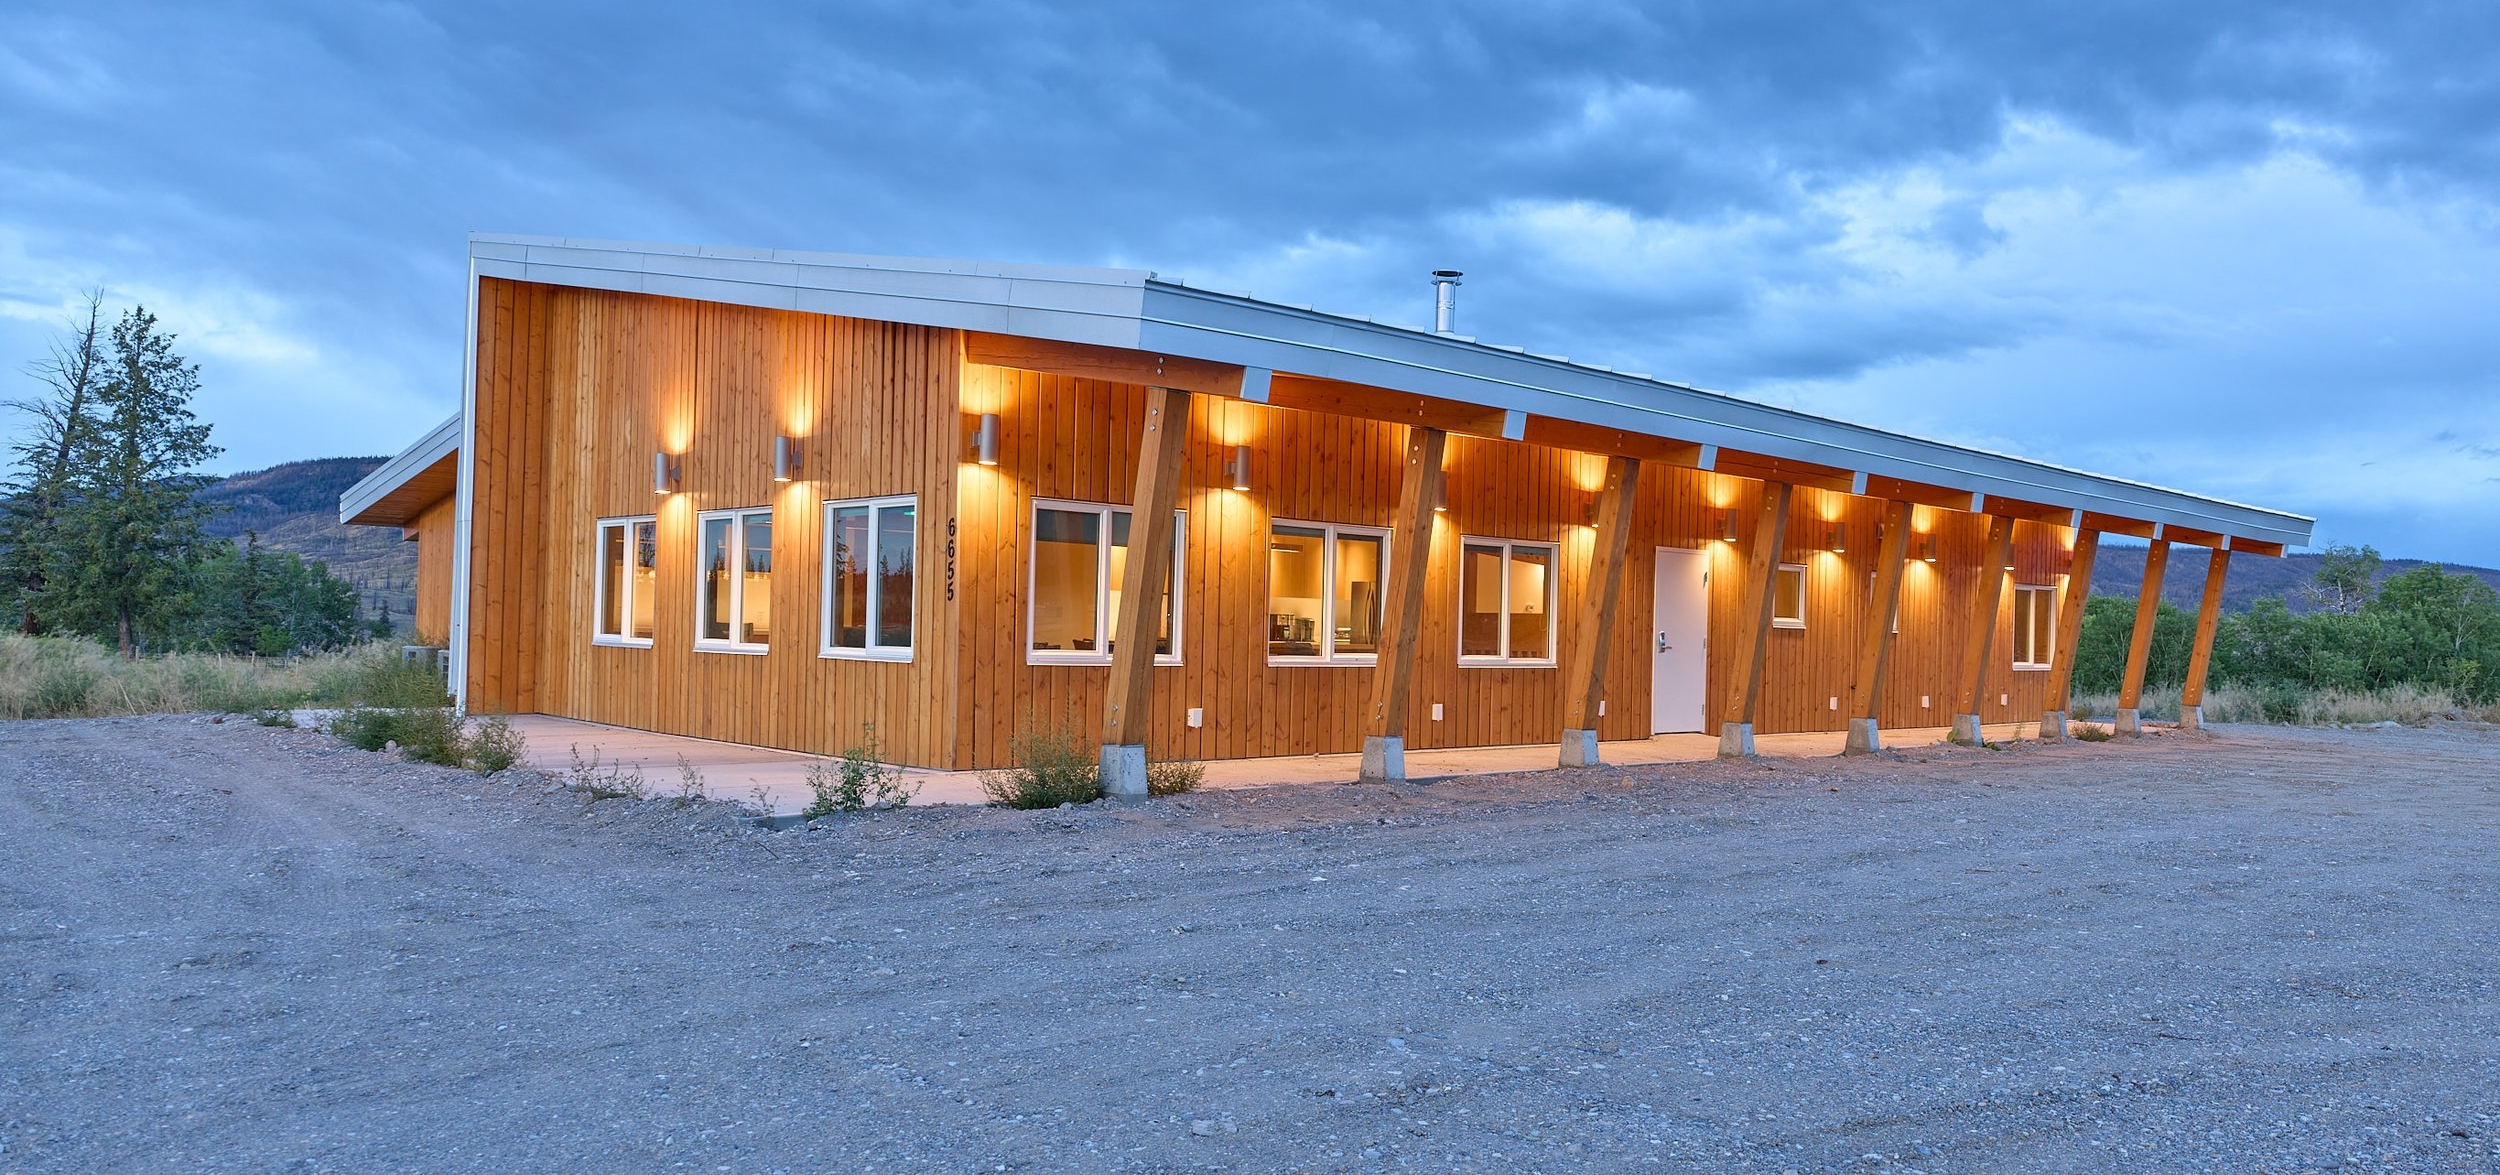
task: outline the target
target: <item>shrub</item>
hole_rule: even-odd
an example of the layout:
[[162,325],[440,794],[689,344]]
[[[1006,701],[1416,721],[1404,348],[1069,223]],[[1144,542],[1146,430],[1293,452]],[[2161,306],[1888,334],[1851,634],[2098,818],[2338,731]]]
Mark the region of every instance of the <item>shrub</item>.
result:
[[1204,782],[1205,770],[1203,763],[1187,760],[1151,761],[1147,768],[1148,791],[1150,796],[1161,797],[1188,793],[1197,789]]
[[577,744],[570,748],[570,764],[563,782],[566,787],[593,803],[605,799],[630,799],[639,801],[649,797],[648,785],[638,768],[628,768],[621,764],[603,766],[601,752],[595,747],[590,758],[584,759]]
[[357,706],[340,711],[331,717],[326,727],[327,732],[354,748],[366,751],[379,751],[397,739],[397,712]]
[[526,748],[526,738],[513,728],[505,716],[499,714],[488,717],[465,742],[465,756],[471,769],[482,775],[491,775],[510,768],[520,761]]
[[294,728],[298,725],[291,709],[281,708],[264,708],[254,717],[258,724],[267,727]]
[[676,806],[685,807],[700,802],[706,794],[704,775],[681,753],[676,756],[679,778],[676,794],[673,798]]
[[2075,740],[2085,742],[2110,742],[2114,736],[2110,728],[2097,725],[2078,725],[2071,726],[2070,733]]
[[404,709],[395,711],[397,736],[402,756],[409,761],[455,767],[467,765],[466,742],[460,720],[446,707]]
[[883,762],[872,724],[863,726],[863,742],[844,749],[835,764],[812,763],[807,770],[807,782],[814,798],[801,815],[808,819],[840,813],[856,813],[872,807],[904,807],[918,794],[918,785],[905,785],[899,770]]
[[1055,808],[1063,803],[1088,803],[1100,797],[1098,750],[1073,729],[1027,725],[1011,738],[1009,745],[1011,767],[981,773],[981,787],[993,804],[1021,809]]

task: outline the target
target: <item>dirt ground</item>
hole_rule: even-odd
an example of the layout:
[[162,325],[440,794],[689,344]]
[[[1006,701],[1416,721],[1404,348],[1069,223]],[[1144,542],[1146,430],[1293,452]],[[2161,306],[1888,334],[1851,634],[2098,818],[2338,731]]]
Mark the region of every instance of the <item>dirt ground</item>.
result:
[[1797,761],[1553,772],[1426,786],[1298,787],[1069,811],[919,810],[776,834],[745,830],[725,808],[578,799],[535,778],[484,778],[343,749],[320,735],[184,717],[0,724],[0,1171],[27,1172],[1570,1171],[2500,1170],[2500,734],[2486,729],[2226,732],[2089,746],[1917,750],[1884,762]]

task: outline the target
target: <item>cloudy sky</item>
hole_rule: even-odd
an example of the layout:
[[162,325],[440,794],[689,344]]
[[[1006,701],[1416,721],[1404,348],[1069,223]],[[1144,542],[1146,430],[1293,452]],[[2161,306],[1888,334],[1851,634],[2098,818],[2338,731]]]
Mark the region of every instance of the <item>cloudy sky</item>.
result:
[[1910,2],[1859,8],[1768,3],[1090,4],[630,4],[118,3],[10,0],[0,15],[0,375],[10,397],[82,289],[155,309],[201,366],[227,472],[303,457],[392,452],[456,407],[468,230],[1136,267],[1321,308],[1428,322],[1427,269],[1463,268],[1465,331],[1813,411],[2319,516],[2320,541],[2373,542],[2388,553],[2500,565],[2500,4]]

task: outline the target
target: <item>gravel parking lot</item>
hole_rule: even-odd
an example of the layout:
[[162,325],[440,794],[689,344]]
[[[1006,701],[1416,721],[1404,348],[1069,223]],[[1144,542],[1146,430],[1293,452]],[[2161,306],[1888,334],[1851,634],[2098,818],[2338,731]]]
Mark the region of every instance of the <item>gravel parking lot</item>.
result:
[[1796,761],[1541,773],[1430,786],[1285,788],[1069,811],[921,810],[772,835],[745,830],[725,808],[579,799],[514,775],[489,779],[343,749],[318,734],[182,717],[0,724],[0,1171],[413,1172],[1312,1170],[2165,1171],[2500,1170],[2499,732],[2476,728],[2310,732],[2248,729],[2102,745],[1918,750],[1880,762]]

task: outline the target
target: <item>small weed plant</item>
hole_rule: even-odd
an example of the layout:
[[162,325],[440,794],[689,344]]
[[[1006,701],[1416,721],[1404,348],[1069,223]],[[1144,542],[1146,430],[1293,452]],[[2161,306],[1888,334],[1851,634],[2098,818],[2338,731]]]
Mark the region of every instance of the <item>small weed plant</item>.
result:
[[672,799],[676,807],[688,807],[702,801],[706,795],[704,774],[681,753],[676,756],[679,778],[676,792]]
[[981,774],[981,788],[993,804],[1020,809],[1054,808],[1063,803],[1086,804],[1100,797],[1098,750],[1072,728],[1027,725],[1009,740],[1010,767]]
[[1202,763],[1186,760],[1151,761],[1147,768],[1148,791],[1150,796],[1161,797],[1190,793],[1200,787],[1204,782],[1205,768]]
[[255,715],[255,721],[261,726],[279,728],[294,728],[298,725],[291,709],[281,708],[264,708]]
[[570,763],[563,782],[566,788],[583,797],[587,804],[609,799],[643,800],[649,797],[649,786],[638,768],[630,768],[622,764],[604,764],[601,751],[595,748],[586,760],[577,744],[570,748]]
[[526,749],[526,738],[512,727],[506,715],[490,715],[464,743],[464,756],[470,769],[481,775],[492,775],[512,767],[519,763]]
[[2110,727],[2088,724],[2077,724],[2072,727],[2070,733],[2075,740],[2085,742],[2108,742],[2114,737]]
[[906,784],[899,770],[883,761],[873,725],[864,725],[861,743],[845,748],[834,763],[813,762],[807,770],[807,782],[814,799],[802,813],[807,820],[837,814],[857,813],[872,808],[902,808],[918,794],[919,784]]

